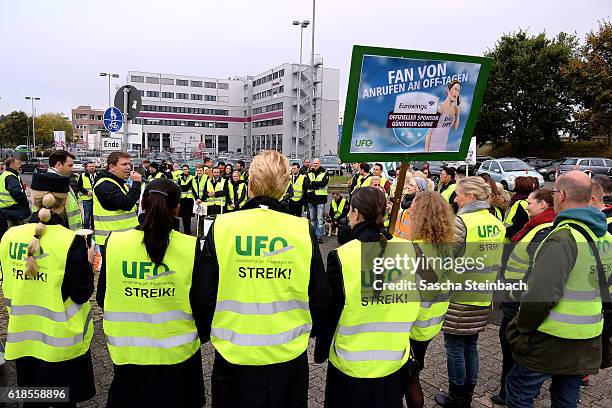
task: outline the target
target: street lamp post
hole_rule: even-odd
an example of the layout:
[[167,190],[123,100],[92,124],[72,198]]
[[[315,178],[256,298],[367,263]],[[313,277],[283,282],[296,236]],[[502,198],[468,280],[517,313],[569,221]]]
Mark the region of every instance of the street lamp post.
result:
[[35,158],[36,156],[36,144],[35,123],[35,112],[34,101],[36,100],[40,100],[40,97],[28,96],[25,97],[26,100],[31,100],[32,110],[32,131],[33,147]]
[[119,75],[115,73],[111,73],[101,72],[99,75],[99,76],[104,77],[108,77],[108,107],[111,107],[111,77],[113,78],[117,78],[120,76]]
[[299,126],[300,108],[301,86],[302,62],[303,35],[303,29],[307,27],[311,22],[307,20],[301,21],[294,20],[292,24],[300,27],[300,50],[298,72],[298,82],[296,102],[296,140],[295,145],[294,158],[297,158],[298,154],[299,138]]

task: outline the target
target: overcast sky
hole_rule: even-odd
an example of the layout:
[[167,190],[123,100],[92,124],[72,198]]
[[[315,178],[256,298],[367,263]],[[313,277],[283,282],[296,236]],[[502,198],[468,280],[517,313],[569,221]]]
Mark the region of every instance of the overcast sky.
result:
[[[312,0],[104,0],[0,0],[0,114],[18,110],[31,111],[31,104],[23,98],[28,95],[40,96],[37,112],[62,112],[70,116],[70,109],[83,104],[105,109],[107,102],[107,79],[97,76],[100,71],[120,73],[117,85],[123,84],[128,70],[135,70],[226,78],[230,76],[254,75],[284,62],[297,62],[299,53],[299,29],[290,25],[293,19],[312,19]],[[585,33],[597,28],[597,21],[612,16],[612,0],[420,0],[318,0],[316,16],[315,52],[323,57],[325,66],[340,69],[340,111],[344,109],[351,49],[354,44],[479,55],[494,45],[501,35],[524,28],[535,34],[544,30],[552,35],[562,31],[578,34],[583,40]],[[310,26],[305,32],[304,61],[310,61]]]

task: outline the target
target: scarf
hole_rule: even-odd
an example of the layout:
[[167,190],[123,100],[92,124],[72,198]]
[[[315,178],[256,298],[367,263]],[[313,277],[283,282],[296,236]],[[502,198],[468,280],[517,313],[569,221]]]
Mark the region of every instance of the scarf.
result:
[[512,242],[517,242],[530,232],[531,230],[539,225],[546,223],[551,223],[555,220],[556,214],[553,208],[548,208],[538,215],[532,218],[525,224],[521,230],[520,230],[511,238]]

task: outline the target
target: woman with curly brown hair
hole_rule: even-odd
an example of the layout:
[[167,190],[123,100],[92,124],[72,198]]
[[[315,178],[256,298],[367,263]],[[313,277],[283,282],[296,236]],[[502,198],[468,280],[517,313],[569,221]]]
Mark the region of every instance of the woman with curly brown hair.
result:
[[[417,251],[428,257],[444,258],[452,256],[452,243],[454,239],[454,229],[455,215],[449,203],[438,192],[421,192],[416,194],[411,206],[412,224],[410,239],[415,245]],[[412,367],[406,364],[405,368],[407,372],[406,393],[406,401],[409,408],[424,407],[423,394],[419,379],[420,370],[424,369],[424,359],[428,345],[441,329],[444,315],[448,307],[448,292],[434,291],[422,291],[421,296],[421,304],[418,317],[413,326],[410,335],[410,346],[417,365]],[[421,270],[417,272],[420,279],[432,283],[441,281],[443,270]]]
[[488,211],[499,219],[503,221],[503,216],[508,208],[509,204],[506,199],[499,190],[497,184],[487,173],[480,175],[491,188],[491,193],[489,201],[490,207]]

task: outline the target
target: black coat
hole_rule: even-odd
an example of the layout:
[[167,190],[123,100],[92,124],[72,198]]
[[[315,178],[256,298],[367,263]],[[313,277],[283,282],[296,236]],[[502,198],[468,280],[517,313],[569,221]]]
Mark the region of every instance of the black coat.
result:
[[[109,211],[118,211],[116,210],[130,211],[137,203],[140,197],[141,187],[141,182],[134,181],[134,182],[126,195],[116,184],[109,182],[104,182],[95,187],[94,191],[102,207]],[[106,177],[113,179],[121,185],[125,184],[125,180],[121,179],[106,170],[100,173],[99,178]]]
[[329,175],[323,167],[319,167],[317,171],[312,170],[306,174],[306,178],[308,179],[309,174],[312,173],[317,177],[321,172],[326,173],[321,181],[309,181],[307,188],[306,201],[313,204],[326,204],[328,196],[316,195],[315,190],[320,188],[327,187],[329,180]]
[[[16,220],[24,220],[29,218],[31,214],[29,203],[23,185],[17,177],[8,176],[5,180],[5,188],[16,202],[16,204],[0,209],[0,218]],[[5,170],[19,177],[19,173],[9,168]]]
[[[23,357],[15,360],[17,371],[17,379],[19,387],[70,387],[70,400],[74,402],[85,401],[94,397],[96,393],[92,361],[90,351],[84,354],[68,361],[50,363],[33,357]],[[61,287],[62,300],[66,301],[69,297],[77,304],[88,302],[94,290],[93,270],[87,258],[87,251],[86,240],[77,235],[68,251],[63,281]],[[52,214],[52,218],[46,225],[57,225],[62,224],[63,218],[56,214]],[[33,223],[38,222],[38,214],[34,213],[29,221]]]

